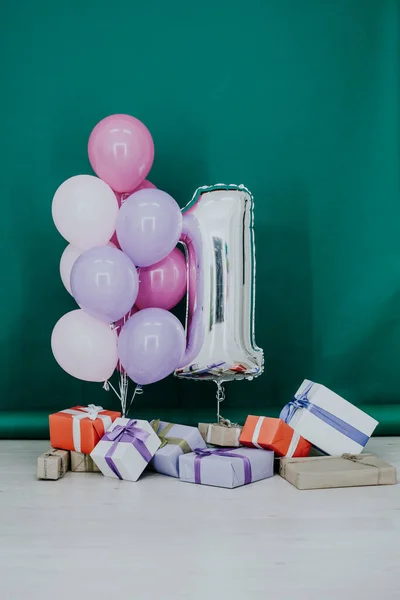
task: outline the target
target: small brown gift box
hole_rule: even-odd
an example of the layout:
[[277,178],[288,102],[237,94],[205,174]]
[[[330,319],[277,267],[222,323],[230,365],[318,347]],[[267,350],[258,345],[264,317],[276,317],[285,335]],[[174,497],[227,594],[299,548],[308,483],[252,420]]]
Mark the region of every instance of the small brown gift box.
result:
[[66,450],[59,450],[51,448],[48,452],[44,453],[37,458],[37,478],[47,480],[56,480],[64,476],[65,472],[69,470],[70,464],[70,453]]
[[300,490],[311,489],[333,488],[363,486],[370,486],[396,484],[397,480],[395,467],[370,454],[362,454],[356,455],[344,454],[340,457],[327,456],[300,458],[280,458],[280,475]]
[[74,451],[71,451],[71,471],[74,472],[100,472],[100,471],[94,462],[90,455]]
[[228,420],[222,419],[219,424],[215,423],[213,424],[199,423],[198,428],[202,437],[206,442],[208,444],[225,447],[240,447],[239,438],[242,430],[242,426],[236,424],[232,424]]

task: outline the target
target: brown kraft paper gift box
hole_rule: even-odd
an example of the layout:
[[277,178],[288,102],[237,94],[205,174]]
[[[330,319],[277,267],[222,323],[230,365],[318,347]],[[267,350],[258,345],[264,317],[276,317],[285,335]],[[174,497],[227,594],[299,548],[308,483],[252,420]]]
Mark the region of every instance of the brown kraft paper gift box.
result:
[[240,447],[239,438],[242,430],[242,426],[236,424],[232,424],[223,418],[220,423],[209,424],[207,423],[199,423],[198,428],[201,435],[207,444],[225,447]]
[[385,485],[396,484],[397,480],[395,467],[370,454],[362,454],[356,455],[344,454],[338,457],[327,456],[300,458],[280,458],[280,475],[297,488],[301,490],[348,487]]
[[74,472],[100,472],[100,471],[94,462],[90,455],[78,452],[71,451],[71,471]]
[[65,450],[50,449],[49,451],[39,456],[37,460],[37,478],[47,480],[56,480],[61,478],[69,470],[70,464],[70,456],[69,451]]

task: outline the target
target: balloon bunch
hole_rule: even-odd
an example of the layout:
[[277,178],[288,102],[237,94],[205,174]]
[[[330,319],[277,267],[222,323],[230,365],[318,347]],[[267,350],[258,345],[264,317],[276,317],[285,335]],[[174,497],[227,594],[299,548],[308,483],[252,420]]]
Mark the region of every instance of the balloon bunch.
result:
[[121,376],[118,395],[125,413],[128,376],[139,386],[159,381],[175,371],[185,351],[186,337],[181,323],[169,310],[179,302],[186,292],[186,263],[184,255],[176,246],[182,233],[182,214],[174,199],[145,179],[151,168],[154,157],[154,144],[150,133],[143,123],[130,115],[112,115],[99,122],[90,135],[88,149],[90,162],[97,176],[79,175],[66,180],[57,190],[53,198],[52,213],[56,228],[69,243],[61,258],[60,272],[63,283],[80,308],[64,315],[54,327],[51,342],[53,354],[61,367],[72,376],[86,381],[107,382],[118,365]]

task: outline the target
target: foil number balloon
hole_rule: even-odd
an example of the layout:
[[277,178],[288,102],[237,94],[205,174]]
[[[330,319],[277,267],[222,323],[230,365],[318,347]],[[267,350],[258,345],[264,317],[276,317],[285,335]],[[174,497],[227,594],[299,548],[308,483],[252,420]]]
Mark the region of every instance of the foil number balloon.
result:
[[181,241],[186,249],[188,272],[188,299],[186,320],[187,348],[180,365],[175,374],[180,378],[207,379],[219,382],[245,378],[250,379],[263,373],[263,351],[256,346],[254,335],[255,275],[255,254],[253,224],[253,196],[244,186],[218,184],[214,186],[199,188],[183,213],[183,225]]

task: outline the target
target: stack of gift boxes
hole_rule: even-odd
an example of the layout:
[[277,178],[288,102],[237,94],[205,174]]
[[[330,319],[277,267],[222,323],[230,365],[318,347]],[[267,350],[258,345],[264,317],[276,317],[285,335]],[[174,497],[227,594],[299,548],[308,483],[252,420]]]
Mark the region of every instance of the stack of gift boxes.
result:
[[[59,479],[66,471],[99,472],[106,476],[136,482],[147,467],[185,482],[232,488],[272,477],[274,473],[274,458],[279,458],[279,472],[282,477],[299,489],[391,484],[396,483],[396,469],[374,456],[361,452],[379,422],[322,385],[305,380],[292,400],[283,408],[279,418],[249,415],[243,427],[225,420],[215,424],[200,423],[198,428],[155,420],[151,422],[124,418],[118,412],[108,411],[93,405],[72,408],[50,415],[50,441],[52,448],[38,459],[38,479]],[[319,451],[319,456],[308,456],[313,445]]]

